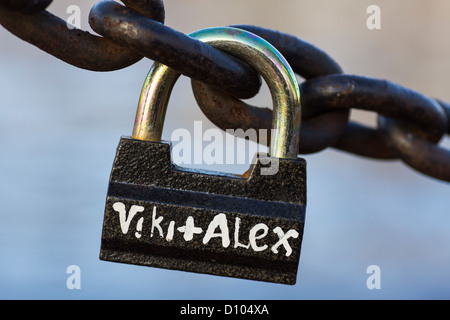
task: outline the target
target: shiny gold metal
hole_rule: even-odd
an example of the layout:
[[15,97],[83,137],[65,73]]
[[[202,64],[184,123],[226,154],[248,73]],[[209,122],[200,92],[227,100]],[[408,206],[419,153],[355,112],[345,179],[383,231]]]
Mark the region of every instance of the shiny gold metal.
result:
[[[256,35],[240,29],[228,27],[218,27],[201,30],[190,34],[190,36],[228,53],[244,61],[256,69],[262,76],[266,82],[271,92],[273,105],[273,119],[271,139],[269,150],[270,157],[297,159],[299,147],[299,136],[301,121],[300,93],[295,75],[285,58],[268,42]],[[144,84],[139,102],[132,138],[141,140],[160,141],[169,97],[174,85],[180,74],[174,70],[160,63],[155,63],[150,70]]]

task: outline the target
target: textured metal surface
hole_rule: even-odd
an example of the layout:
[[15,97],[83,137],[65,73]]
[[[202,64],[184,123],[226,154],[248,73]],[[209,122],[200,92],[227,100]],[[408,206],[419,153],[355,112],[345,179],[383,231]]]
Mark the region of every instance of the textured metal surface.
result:
[[447,134],[450,134],[450,103],[443,101],[439,99],[435,99],[436,101],[442,108],[443,109],[447,119]]
[[415,131],[414,127],[404,122],[382,116],[378,116],[378,125],[383,132],[388,136],[386,142],[394,154],[411,167],[420,172],[429,176],[450,182],[450,151],[441,147],[419,134],[413,134]]
[[[273,175],[261,175],[262,164],[259,159],[251,168],[248,177],[208,172],[193,171],[177,167],[171,163],[170,143],[142,141],[123,137],[119,144],[111,175],[105,213],[100,258],[104,260],[163,268],[287,284],[294,284],[296,280],[305,217],[306,197],[306,162],[302,159],[279,159],[278,173]],[[126,226],[126,220],[129,224],[125,233],[121,226]],[[123,212],[122,224],[119,212]],[[132,217],[133,210],[138,213]]]
[[[0,7],[0,22],[4,28],[23,40],[32,44],[57,58],[77,67],[93,71],[109,71],[121,69],[130,66],[143,58],[143,56],[131,49],[116,43],[109,39],[90,34],[91,33],[76,28],[68,29],[66,21],[44,10],[31,15],[18,12],[4,7]],[[148,0],[139,2],[147,4],[140,9],[144,13],[149,14],[149,17],[157,21],[164,22],[164,8],[161,0]]]
[[309,80],[302,84],[302,90],[305,94],[303,101],[306,105],[316,105],[315,109],[320,112],[321,106],[327,109],[352,108],[375,112],[384,116],[403,120],[416,126],[424,132],[422,133],[431,140],[435,142],[439,141],[447,129],[447,125],[446,116],[443,110],[437,102],[413,90],[401,86],[389,81],[362,76],[350,75],[330,75]]
[[[190,34],[193,38],[198,39],[238,58],[250,64],[263,76],[271,92],[273,104],[273,116],[270,129],[274,129],[271,138],[269,154],[278,158],[297,158],[301,118],[300,93],[295,75],[288,63],[275,48],[263,39],[249,32],[239,29],[228,27],[207,28]],[[155,63],[150,70],[143,87],[138,108],[132,137],[136,139],[154,141],[160,141],[169,97],[179,73],[163,64]]]
[[52,0],[0,0],[0,7],[19,12],[27,14],[31,14],[39,12],[46,9],[52,2]]
[[[363,156],[382,159],[393,159],[400,158],[417,170],[439,179],[448,181],[448,165],[450,159],[446,150],[436,145],[448,131],[449,113],[450,107],[444,102],[433,99],[389,81],[354,75],[332,74],[311,79],[300,84],[301,102],[303,113],[299,153],[304,154],[319,151],[329,146]],[[234,128],[243,128],[270,129],[271,111],[266,108],[258,108],[198,82],[193,81],[192,86],[197,102],[204,113],[214,124],[223,129]],[[409,125],[395,134],[384,128],[371,128],[352,122],[347,123],[346,116],[336,112],[343,110],[350,111],[350,109],[358,109],[375,112],[384,118],[396,119]],[[404,138],[400,139],[399,133],[403,132],[402,137],[408,136],[412,137],[407,144]],[[330,117],[327,122],[325,116]]]
[[[203,113],[216,125],[224,130],[240,128],[244,130],[253,129],[259,134],[259,129],[270,129],[272,125],[272,109],[251,106],[223,91],[192,79],[192,87],[195,98]],[[341,67],[327,54],[313,45],[296,37],[272,30],[255,26],[245,25],[232,25],[238,28],[249,31],[268,41],[283,54],[295,73],[306,79],[314,78],[326,75],[343,73]],[[346,129],[350,111],[344,108],[324,109],[320,104],[310,105],[306,108],[302,105],[302,123],[300,137],[300,153],[304,154],[316,152],[323,150],[336,142]],[[267,141],[271,141],[269,130]],[[300,97],[304,96],[300,87]],[[256,141],[260,141],[259,135]]]
[[[266,107],[258,107],[250,105],[223,92],[205,84],[197,81],[191,81],[192,87],[196,101],[202,111],[211,122],[223,130],[232,129],[241,129],[245,131],[251,129],[256,131],[255,142],[265,142],[260,138],[259,133],[267,131],[267,141],[271,141],[271,133],[270,129],[273,121],[272,110]],[[311,116],[308,119],[304,113],[303,116],[299,140],[299,154],[307,154],[317,152],[329,147],[337,141],[347,128],[350,109],[331,109],[320,114]],[[308,114],[317,105],[307,105]],[[300,85],[300,96],[304,97]],[[302,101],[302,110],[305,109]]]
[[151,18],[159,22],[164,23],[165,19],[165,12],[163,0],[122,0],[121,2],[125,4],[128,7],[142,14],[147,17]]
[[248,25],[231,25],[234,27],[249,31],[261,37],[273,45],[278,50],[279,50],[289,63],[294,71],[305,79],[309,79],[326,75],[343,73],[342,69],[338,63],[324,51],[310,43],[292,35],[258,26]]
[[246,64],[202,42],[161,24],[113,1],[103,1],[96,4],[91,10],[89,18],[90,24],[94,31],[127,47],[132,48],[137,52],[151,59],[162,63],[176,70],[181,74],[218,87],[224,88],[232,94],[240,98],[250,98],[258,92],[261,85],[261,80],[255,70]]

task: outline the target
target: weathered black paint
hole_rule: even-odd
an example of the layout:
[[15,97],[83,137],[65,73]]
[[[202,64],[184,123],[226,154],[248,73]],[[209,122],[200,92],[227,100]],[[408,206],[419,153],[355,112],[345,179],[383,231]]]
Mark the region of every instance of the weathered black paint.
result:
[[[248,177],[183,169],[173,164],[171,160],[170,143],[141,141],[123,137],[119,144],[111,175],[106,204],[100,258],[104,260],[171,269],[288,284],[294,284],[296,280],[305,218],[306,196],[306,163],[304,159],[279,159],[278,173],[274,175],[260,175],[262,165],[259,159],[250,169]],[[205,231],[215,215],[225,213],[230,233],[231,244],[226,249],[222,244],[220,237],[213,238],[205,245],[202,241],[204,234],[194,236],[192,240],[185,241],[181,232],[176,231],[189,215],[194,218],[195,224]],[[268,249],[259,252],[244,248],[234,248],[235,218],[240,219],[239,232],[240,240],[247,245],[250,227],[263,222],[268,228],[267,236],[260,240],[260,244],[267,243]],[[112,205],[115,201],[124,203],[128,211],[133,204],[145,207],[145,211],[136,216],[130,224],[130,232],[125,234],[121,231],[118,212],[113,210]],[[292,228],[300,233],[297,239],[291,239],[292,254],[286,255],[282,245],[277,255],[269,248],[280,239],[273,229],[279,226],[285,233]],[[163,237],[155,228],[153,236],[149,232],[153,206],[157,206],[157,216],[165,217],[160,224],[164,231]],[[138,217],[146,216],[139,239],[134,234]],[[170,221],[175,221],[175,231],[171,242],[165,239]]]

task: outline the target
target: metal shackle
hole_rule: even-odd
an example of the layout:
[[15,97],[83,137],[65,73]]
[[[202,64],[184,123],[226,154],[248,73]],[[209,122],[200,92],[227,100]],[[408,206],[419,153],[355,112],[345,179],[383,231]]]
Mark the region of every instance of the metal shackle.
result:
[[[299,136],[301,121],[300,93],[295,74],[286,60],[270,43],[258,36],[245,30],[229,27],[215,27],[193,32],[189,36],[208,44],[246,62],[259,72],[267,84],[271,93],[273,105],[273,118],[271,140],[269,148],[269,156],[279,158],[297,159],[299,147]],[[133,139],[152,141],[161,141],[162,130],[168,103],[172,89],[180,74],[176,71],[163,64],[156,62],[151,68],[144,83],[140,98],[132,136]]]

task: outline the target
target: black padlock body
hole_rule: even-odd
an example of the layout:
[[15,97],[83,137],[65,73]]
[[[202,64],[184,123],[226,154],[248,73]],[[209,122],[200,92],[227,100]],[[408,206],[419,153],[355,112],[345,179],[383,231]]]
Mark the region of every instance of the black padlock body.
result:
[[295,285],[297,275],[305,217],[306,199],[306,161],[302,159],[278,159],[278,172],[273,175],[261,174],[264,165],[258,156],[247,177],[181,168],[171,162],[171,144],[166,142],[150,142],[121,137],[111,174],[106,203],[100,255],[100,259],[109,261],[256,280]]

